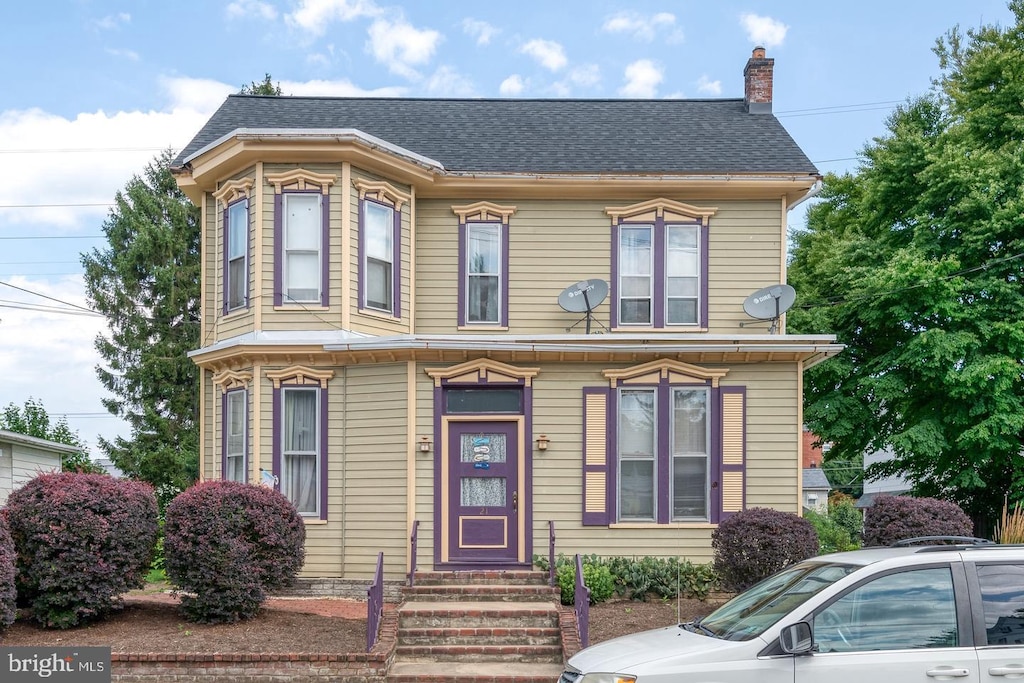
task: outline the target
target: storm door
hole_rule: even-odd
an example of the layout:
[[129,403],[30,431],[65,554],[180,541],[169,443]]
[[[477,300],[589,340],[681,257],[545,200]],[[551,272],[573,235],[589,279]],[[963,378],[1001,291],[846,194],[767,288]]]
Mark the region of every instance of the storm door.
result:
[[447,556],[443,561],[459,565],[502,565],[524,561],[520,539],[521,454],[523,421],[519,417],[507,420],[447,420],[445,487],[447,495],[445,530],[447,534]]

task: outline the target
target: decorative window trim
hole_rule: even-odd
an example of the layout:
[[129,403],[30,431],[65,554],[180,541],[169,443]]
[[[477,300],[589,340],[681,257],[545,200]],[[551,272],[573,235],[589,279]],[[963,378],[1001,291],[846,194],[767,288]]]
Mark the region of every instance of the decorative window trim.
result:
[[214,198],[225,206],[236,201],[241,198],[251,198],[253,189],[255,182],[253,178],[244,178],[225,181],[220,188],[211,193]]
[[667,380],[669,384],[702,383],[706,382],[716,389],[719,385],[720,379],[729,373],[729,369],[710,369],[702,367],[668,359],[661,359],[623,369],[607,369],[602,371],[602,375],[609,380],[610,387],[614,389],[620,383],[658,384],[660,380]]
[[373,181],[358,179],[352,183],[358,191],[360,201],[369,198],[382,203],[392,205],[397,212],[401,212],[403,205],[411,202],[411,195],[402,191],[385,181]]
[[280,389],[282,382],[294,385],[318,385],[323,389],[327,388],[328,381],[334,377],[335,372],[331,370],[320,370],[298,365],[278,370],[270,370],[265,373],[266,377],[272,381],[274,389]]
[[[651,328],[657,329],[678,328],[693,330],[706,330],[708,323],[708,286],[709,220],[718,211],[718,207],[700,207],[664,198],[657,198],[630,205],[604,207],[611,220],[611,321],[611,327],[628,329]],[[666,290],[668,279],[666,272],[667,225],[689,225],[698,227],[699,282],[697,320],[693,323],[671,323],[666,322],[668,303]],[[649,323],[622,323],[620,300],[620,229],[631,225],[651,227],[652,271],[651,318]]]
[[[492,329],[508,327],[509,305],[508,297],[509,289],[509,262],[510,220],[518,208],[510,205],[500,205],[485,200],[466,205],[454,205],[450,208],[459,218],[458,287],[458,328],[483,328]],[[498,316],[497,320],[473,322],[468,320],[468,302],[469,270],[467,261],[468,245],[468,226],[472,223],[491,223],[500,225],[500,271]]]
[[332,370],[320,370],[298,365],[294,365],[283,369],[266,371],[265,375],[273,384],[272,414],[273,434],[272,467],[273,474],[277,477],[276,490],[281,491],[281,482],[284,478],[283,464],[284,460],[283,434],[284,422],[284,401],[283,390],[289,388],[311,388],[318,391],[318,458],[317,463],[318,489],[318,514],[308,513],[303,514],[304,519],[327,521],[328,493],[328,399],[327,388],[328,382],[336,373]]
[[430,369],[425,370],[426,374],[433,379],[435,388],[441,387],[444,383],[463,384],[522,384],[527,387],[532,386],[532,379],[539,374],[540,369],[535,367],[522,367],[514,366],[488,359],[479,359],[444,368]]
[[317,190],[326,196],[329,192],[330,186],[337,182],[337,176],[333,174],[319,173],[300,168],[278,173],[269,173],[264,176],[268,184],[273,185],[276,195],[288,190],[296,190],[300,191]]
[[214,386],[220,386],[222,393],[238,388],[248,388],[252,380],[252,372],[247,371],[225,370],[213,376],[212,381]]

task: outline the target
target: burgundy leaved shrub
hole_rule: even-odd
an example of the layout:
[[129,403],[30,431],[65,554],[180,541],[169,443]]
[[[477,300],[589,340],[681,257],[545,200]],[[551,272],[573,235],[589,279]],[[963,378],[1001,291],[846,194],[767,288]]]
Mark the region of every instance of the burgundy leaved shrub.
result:
[[67,628],[102,617],[121,606],[121,595],[130,589],[142,586],[152,558],[157,532],[157,505],[152,487],[146,483],[96,474],[65,472],[39,475],[9,495],[6,510],[10,533],[17,553],[17,587],[19,603],[29,606],[34,620],[47,627]]
[[5,514],[0,514],[0,632],[14,623],[17,609],[15,584],[16,566],[16,553],[13,542],[9,532]]
[[927,536],[971,536],[973,532],[973,523],[967,514],[955,503],[933,498],[918,498],[907,496],[882,495],[865,511],[863,542],[865,546],[887,546],[901,540]]
[[751,508],[734,515],[721,522],[711,535],[714,554],[713,566],[726,590],[742,591],[787,566],[817,554],[819,549],[818,537],[812,524],[798,515],[767,508]]
[[290,586],[304,562],[305,529],[303,521],[291,502],[280,493],[266,487],[227,481],[209,481],[189,487],[167,506],[164,530],[165,569],[169,579],[182,593],[181,607],[187,619],[207,623],[229,623],[255,616],[266,597],[266,592]]

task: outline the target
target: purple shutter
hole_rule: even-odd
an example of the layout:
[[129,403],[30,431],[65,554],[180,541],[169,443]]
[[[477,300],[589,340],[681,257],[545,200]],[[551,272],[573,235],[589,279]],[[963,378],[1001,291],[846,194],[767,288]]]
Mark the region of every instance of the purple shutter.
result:
[[746,388],[742,386],[731,386],[719,388],[718,413],[718,437],[715,441],[717,446],[713,455],[715,462],[713,472],[712,523],[718,523],[745,508],[746,422]]
[[230,279],[229,270],[230,266],[229,259],[229,243],[230,237],[229,210],[226,204],[223,211],[222,228],[224,236],[223,245],[223,275],[222,280],[223,310],[222,315],[227,315],[229,307],[230,289]]
[[609,448],[610,438],[608,411],[610,391],[607,387],[586,387],[583,391],[583,430],[582,477],[583,495],[582,524],[606,526],[612,522],[610,495],[612,479]]

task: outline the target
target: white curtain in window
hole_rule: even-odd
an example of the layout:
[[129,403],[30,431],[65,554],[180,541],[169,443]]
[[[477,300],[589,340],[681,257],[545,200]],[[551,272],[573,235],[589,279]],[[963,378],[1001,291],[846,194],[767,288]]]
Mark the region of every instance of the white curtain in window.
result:
[[318,402],[317,389],[285,389],[284,394],[284,407],[283,434],[284,442],[282,492],[293,502],[300,513],[316,513],[318,500]]
[[227,416],[225,428],[227,432],[226,437],[226,451],[224,479],[234,481],[244,482],[246,478],[245,466],[246,392],[241,390],[226,393]]

